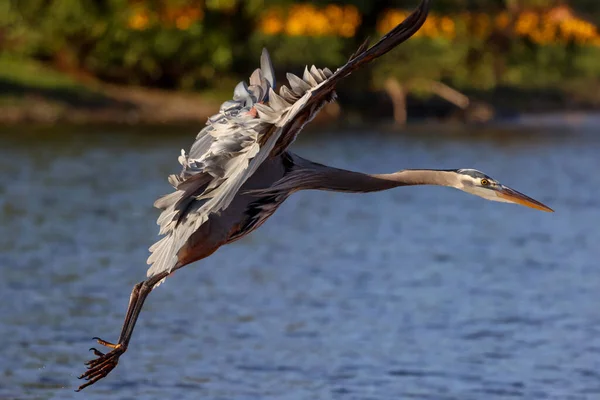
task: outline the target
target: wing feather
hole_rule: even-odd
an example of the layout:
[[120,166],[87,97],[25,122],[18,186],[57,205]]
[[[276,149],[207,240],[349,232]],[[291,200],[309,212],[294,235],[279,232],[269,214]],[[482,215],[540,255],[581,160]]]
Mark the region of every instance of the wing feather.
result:
[[[327,67],[321,70],[313,66],[309,70],[305,68],[303,80],[292,74],[287,75],[291,89],[281,88],[280,95],[292,104],[284,111],[278,110],[278,116],[274,119],[273,108],[268,104],[256,106],[260,116],[265,118],[279,128],[273,133],[281,137],[276,146],[276,151],[271,155],[275,156],[280,154],[288,148],[305,124],[309,122],[326,103],[335,99],[335,85],[361,66],[385,54],[409,38],[417,32],[426,20],[429,9],[430,0],[421,0],[419,6],[402,22],[385,35],[370,48],[366,40],[351,57],[348,62],[333,73]],[[301,89],[306,89],[303,94],[299,97]]]
[[277,95],[275,91],[275,75],[268,52],[263,50],[260,61],[260,68],[255,70],[249,80],[249,85],[243,82],[236,86],[232,100],[224,102],[217,114],[208,119],[206,127],[199,133],[188,154],[183,149],[179,160],[183,168],[179,176],[171,176],[169,180],[177,191],[157,200],[155,206],[163,210],[158,219],[161,234],[167,235],[151,247],[148,262],[151,266],[148,271],[149,276],[164,271],[171,271],[176,264],[176,254],[194,232],[213,214],[217,214],[227,208],[247,180],[268,157],[280,154],[288,147],[305,124],[313,118],[324,104],[335,99],[334,89],[337,82],[362,65],[384,54],[414,34],[424,22],[428,12],[429,0],[422,0],[420,6],[404,21],[369,48],[364,43],[347,63],[334,72],[326,68],[320,69],[314,66],[305,69],[302,78],[292,74],[286,74],[290,87],[282,86]]

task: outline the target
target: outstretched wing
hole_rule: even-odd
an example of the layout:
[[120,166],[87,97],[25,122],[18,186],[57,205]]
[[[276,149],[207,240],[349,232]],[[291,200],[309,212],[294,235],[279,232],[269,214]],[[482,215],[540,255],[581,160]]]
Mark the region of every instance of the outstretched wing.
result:
[[276,94],[273,68],[267,51],[263,50],[260,69],[255,70],[249,81],[250,85],[242,82],[235,87],[233,99],[222,104],[219,113],[208,119],[207,125],[198,135],[188,155],[182,150],[179,160],[183,167],[181,175],[169,177],[177,192],[162,197],[154,205],[163,210],[158,220],[161,227],[160,234],[167,235],[150,248],[151,254],[147,262],[152,265],[148,272],[149,276],[161,271],[172,269],[176,262],[176,254],[192,233],[208,220],[209,216],[227,208],[243,184],[270,155],[278,155],[288,147],[305,124],[311,120],[323,105],[335,98],[334,88],[337,82],[350,74],[362,65],[386,53],[413,35],[425,21],[430,0],[422,0],[418,8],[404,21],[368,49],[366,41],[346,64],[333,73],[329,69],[305,68],[303,78],[288,73],[289,88],[284,86]]
[[421,0],[420,5],[401,23],[385,35],[376,43],[372,47],[368,48],[368,41],[364,42],[356,52],[352,55],[347,63],[338,69],[332,74],[328,69],[320,70],[313,66],[310,70],[306,67],[302,79],[292,74],[287,74],[292,91],[282,86],[279,96],[272,91],[270,91],[268,104],[259,104],[255,106],[261,119],[272,124],[278,128],[271,133],[278,138],[273,155],[281,154],[294,140],[305,124],[309,122],[326,103],[335,99],[335,85],[361,66],[385,54],[415,34],[426,20],[429,9],[429,0]]
[[183,149],[179,158],[182,169],[180,175],[170,175],[169,181],[177,191],[157,199],[154,206],[162,210],[157,222],[160,226],[160,234],[166,235],[150,248],[151,254],[147,262],[152,265],[148,271],[148,277],[165,270],[171,270],[177,262],[176,254],[194,232],[207,221],[210,215],[222,211],[229,205],[241,186],[263,161],[265,157],[259,157],[261,149],[260,139],[268,135],[273,126],[260,120],[253,109],[254,104],[268,101],[269,89],[275,85],[273,68],[267,51],[263,50],[261,58],[261,68],[254,71],[249,80],[249,85],[241,81],[234,90],[233,99],[222,104],[218,113],[209,118],[206,125],[197,136],[188,155]]

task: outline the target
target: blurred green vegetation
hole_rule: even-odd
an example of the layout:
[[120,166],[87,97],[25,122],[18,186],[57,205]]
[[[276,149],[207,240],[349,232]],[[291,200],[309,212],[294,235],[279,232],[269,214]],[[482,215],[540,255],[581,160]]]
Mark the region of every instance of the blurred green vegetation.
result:
[[[278,73],[300,70],[307,63],[331,67],[340,66],[365,37],[377,38],[403,19],[418,1],[315,0],[311,1],[269,0],[5,0],[0,2],[0,84],[11,80],[33,85],[62,85],[76,91],[78,83],[101,81],[122,84],[222,93],[224,89],[228,91],[257,65],[261,47],[269,48]],[[600,35],[595,24],[600,21],[600,0],[433,0],[430,17],[420,33],[354,80],[353,90],[380,89],[387,78],[396,77],[402,82],[423,79],[442,81],[461,90],[489,91],[502,87],[522,89],[556,89],[583,96],[600,82]],[[60,76],[46,69],[39,71],[39,62],[61,72]],[[20,62],[30,67],[19,68]]]

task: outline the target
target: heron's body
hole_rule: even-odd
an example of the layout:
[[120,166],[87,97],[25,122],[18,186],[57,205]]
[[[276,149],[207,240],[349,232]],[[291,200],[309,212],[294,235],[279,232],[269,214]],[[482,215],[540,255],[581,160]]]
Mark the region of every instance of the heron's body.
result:
[[292,156],[285,151],[304,125],[313,118],[323,105],[336,97],[332,87],[327,89],[315,100],[311,100],[311,91],[321,88],[334,76],[330,70],[313,67],[305,70],[303,78],[288,73],[290,89],[283,85],[278,96],[273,90],[275,86],[274,73],[268,53],[264,50],[261,59],[261,67],[252,74],[249,87],[244,82],[236,87],[233,100],[223,103],[219,113],[209,119],[207,126],[200,132],[188,156],[183,150],[179,160],[183,168],[178,176],[172,175],[169,180],[176,190],[155,202],[155,206],[163,210],[158,220],[163,238],[150,248],[148,278],[164,271],[169,272],[195,260],[187,255],[183,261],[181,249],[191,250],[189,242],[197,243],[201,232],[210,231],[210,241],[213,246],[218,246],[241,237],[257,227],[276,210],[276,206],[288,196],[282,192],[274,198],[261,199],[246,193],[251,190],[268,188],[286,175],[293,166]]
[[291,161],[287,153],[265,161],[240,189],[239,193],[232,199],[230,206],[218,214],[213,214],[208,217],[207,221],[197,228],[179,249],[174,249],[177,253],[177,261],[173,264],[162,266],[170,270],[192,263],[209,255],[221,246],[240,239],[259,227],[272,215],[288,196],[287,194],[257,196],[243,192],[269,187],[274,183],[284,177]]
[[93,348],[97,358],[87,363],[89,370],[80,377],[89,380],[78,389],[80,390],[100,380],[116,367],[119,358],[126,350],[145,299],[154,288],[176,270],[210,255],[220,247],[243,237],[262,225],[291,194],[299,190],[322,190],[365,193],[403,186],[424,184],[453,187],[495,201],[515,202],[547,211],[551,209],[538,202],[502,185],[476,170],[402,170],[388,174],[367,174],[334,168],[309,161],[287,150],[305,124],[311,120],[326,103],[335,99],[335,84],[360,66],[384,54],[414,34],[425,21],[429,0],[422,0],[418,9],[369,49],[364,43],[347,63],[333,73],[326,68],[306,68],[302,78],[288,74],[289,88],[283,85],[277,95],[273,68],[267,52],[263,51],[260,66],[250,77],[250,85],[241,82],[235,89],[233,100],[224,103],[218,113],[209,119],[205,128],[199,133],[188,154],[183,151],[179,159],[183,169],[179,175],[173,175],[168,179],[175,191],[155,201],[155,206],[162,210],[158,220],[162,239],[150,247],[149,267],[146,279],[134,286],[122,330],[116,345],[97,338],[100,344],[113,348],[107,355]]

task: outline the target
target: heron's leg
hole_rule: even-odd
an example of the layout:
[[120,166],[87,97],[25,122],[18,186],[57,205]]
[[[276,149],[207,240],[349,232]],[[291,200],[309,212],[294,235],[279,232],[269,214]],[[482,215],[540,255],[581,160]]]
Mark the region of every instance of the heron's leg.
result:
[[98,358],[87,362],[88,370],[78,378],[89,380],[77,389],[77,392],[93,384],[107,375],[117,366],[119,358],[126,350],[145,300],[156,284],[169,275],[165,272],[152,277],[135,285],[132,291],[127,312],[120,336],[117,344],[110,343],[99,338],[95,338],[99,343],[113,349],[109,352],[105,354],[94,348],[91,349]]
[[[146,281],[142,281],[135,285],[132,291],[129,304],[126,315],[124,324],[117,343],[122,344],[125,332],[127,326],[131,324],[131,322],[135,305],[139,302],[140,298],[140,291]],[[146,295],[149,294],[149,290]],[[144,300],[142,300],[143,305]]]
[[113,348],[117,348],[119,343],[121,343],[123,338],[124,334],[126,328],[130,322],[134,307],[139,297],[139,293],[140,289],[144,283],[144,280],[135,285],[132,290],[127,311],[121,333],[119,339],[116,344],[111,342],[106,341],[98,337],[93,338],[100,344],[107,347]]

